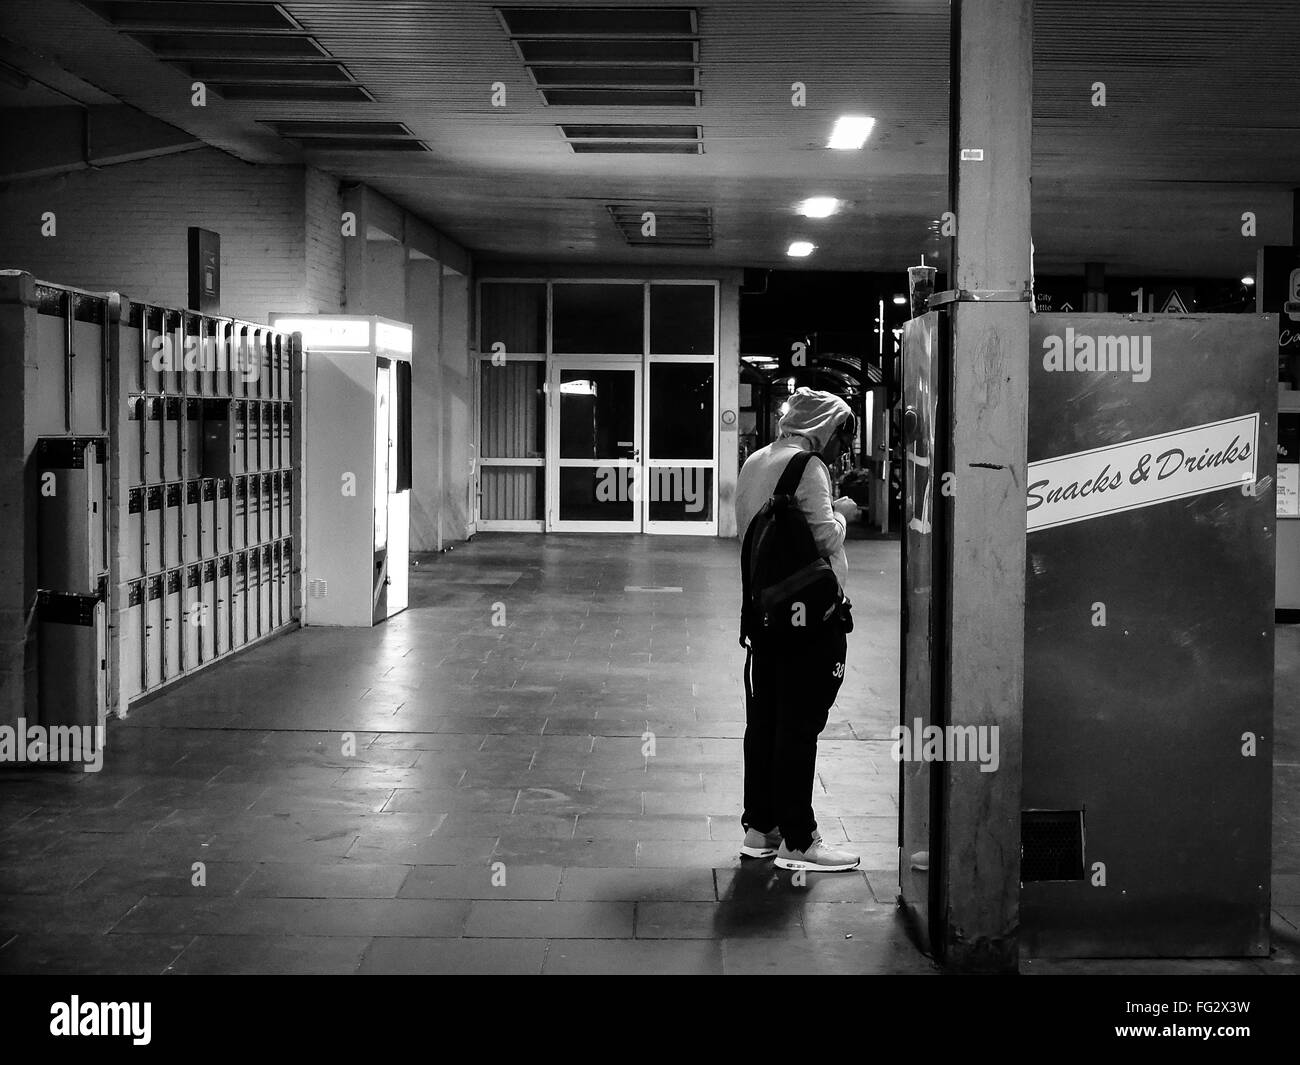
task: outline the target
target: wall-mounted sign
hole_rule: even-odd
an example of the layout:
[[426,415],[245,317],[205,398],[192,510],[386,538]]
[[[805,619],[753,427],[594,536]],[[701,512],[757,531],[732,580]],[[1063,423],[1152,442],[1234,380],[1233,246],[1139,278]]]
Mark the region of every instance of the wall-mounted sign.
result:
[[1231,487],[1255,484],[1259,416],[1253,414],[1031,463],[1028,468],[1027,530],[1032,532]]
[[190,310],[206,313],[218,313],[220,309],[220,236],[215,232],[196,227],[188,227],[188,306]]

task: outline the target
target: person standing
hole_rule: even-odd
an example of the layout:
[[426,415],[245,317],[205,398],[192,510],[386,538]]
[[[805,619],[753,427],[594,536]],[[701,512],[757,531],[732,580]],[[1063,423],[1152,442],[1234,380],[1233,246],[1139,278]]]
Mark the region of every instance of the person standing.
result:
[[[743,857],[776,859],[776,865],[787,869],[833,872],[857,868],[860,856],[828,845],[820,836],[812,805],[817,743],[845,672],[846,630],[836,619],[794,637],[749,633],[744,749]],[[849,405],[835,395],[801,387],[792,394],[778,423],[778,439],[749,456],[740,472],[736,492],[737,521],[742,541],[753,520],[774,492],[788,464],[802,453],[811,453],[791,500],[805,519],[819,554],[828,561],[842,591],[847,580],[846,523],[858,508],[847,498],[833,500],[829,468],[852,443],[856,423]]]

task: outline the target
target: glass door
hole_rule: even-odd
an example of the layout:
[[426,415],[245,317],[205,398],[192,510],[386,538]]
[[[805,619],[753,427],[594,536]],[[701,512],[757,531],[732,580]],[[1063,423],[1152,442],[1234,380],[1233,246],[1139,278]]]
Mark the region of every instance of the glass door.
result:
[[644,506],[640,489],[642,460],[641,359],[553,358],[548,374],[550,416],[547,420],[547,492],[546,527],[548,531],[641,531]]

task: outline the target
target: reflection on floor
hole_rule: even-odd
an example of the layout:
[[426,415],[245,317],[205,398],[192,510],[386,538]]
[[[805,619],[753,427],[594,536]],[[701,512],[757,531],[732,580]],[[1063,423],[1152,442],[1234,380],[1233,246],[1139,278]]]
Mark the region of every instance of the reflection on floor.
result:
[[[0,972],[345,972],[931,973],[936,969],[908,943],[895,911],[896,768],[887,753],[898,700],[898,542],[860,540],[849,545],[856,615],[847,679],[821,744],[816,804],[824,835],[861,851],[864,872],[809,877],[804,888],[768,863],[737,860],[743,713],[735,542],[684,538],[484,535],[415,569],[411,610],[372,630],[304,630],[267,643],[135,709],[112,729],[107,763],[100,774],[12,769],[0,774]],[[1296,938],[1300,915],[1297,807],[1295,695],[1300,689],[1300,631],[1279,628],[1279,720],[1290,745],[1278,744],[1276,935]],[[1272,962],[1176,963],[1180,971],[1297,969],[1285,952]],[[1118,963],[1030,964],[1027,971],[1116,971]]]

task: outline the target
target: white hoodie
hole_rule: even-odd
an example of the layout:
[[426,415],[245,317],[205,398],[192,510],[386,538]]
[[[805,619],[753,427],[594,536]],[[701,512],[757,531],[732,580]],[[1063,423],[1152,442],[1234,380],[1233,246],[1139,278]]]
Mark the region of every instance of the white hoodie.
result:
[[[851,414],[851,409],[843,400],[829,393],[800,388],[789,399],[786,412],[778,422],[778,439],[749,456],[739,474],[736,493],[737,525],[742,542],[751,521],[771,495],[789,460],[800,451],[820,452]],[[847,559],[843,546],[846,534],[845,519],[831,509],[832,488],[829,472],[823,462],[816,460],[808,463],[794,498],[797,505],[807,520],[818,549],[828,560],[843,589],[847,587]]]

